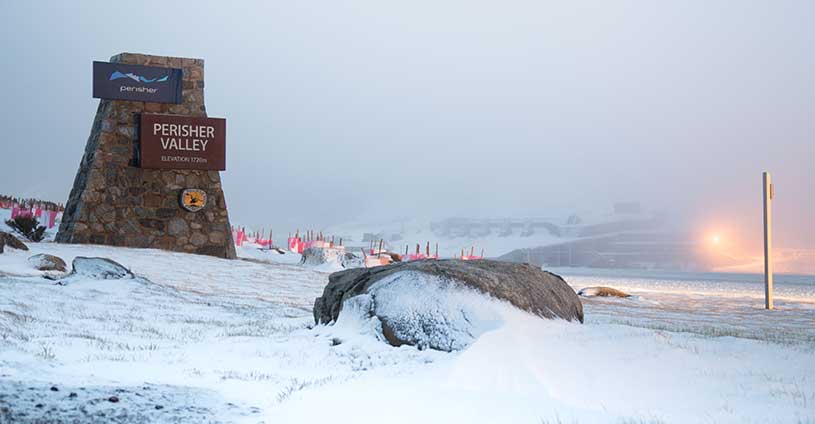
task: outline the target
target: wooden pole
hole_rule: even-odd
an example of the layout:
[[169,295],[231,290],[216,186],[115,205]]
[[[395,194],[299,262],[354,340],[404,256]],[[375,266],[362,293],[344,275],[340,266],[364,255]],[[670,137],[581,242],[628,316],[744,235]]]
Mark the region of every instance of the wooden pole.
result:
[[380,239],[379,244],[379,248],[377,254],[377,258],[379,258],[382,251],[383,243],[383,239]]
[[773,300],[773,271],[772,248],[772,210],[771,206],[774,195],[774,189],[770,175],[766,170],[763,174],[763,205],[764,217],[763,221],[764,233],[764,262],[765,284],[765,309],[770,310],[774,309]]

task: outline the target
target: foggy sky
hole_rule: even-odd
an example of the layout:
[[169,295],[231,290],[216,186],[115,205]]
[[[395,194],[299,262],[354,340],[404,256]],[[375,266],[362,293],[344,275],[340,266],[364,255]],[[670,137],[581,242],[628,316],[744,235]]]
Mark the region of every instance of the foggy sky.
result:
[[91,62],[122,52],[204,58],[208,116],[227,118],[227,171],[222,174],[232,222],[285,228],[318,227],[385,216],[547,216],[551,211],[606,209],[616,200],[639,200],[649,208],[664,208],[687,227],[725,227],[751,240],[760,238],[761,170],[772,171],[776,186],[776,244],[815,247],[813,153],[815,149],[815,3],[809,1],[539,2],[410,1],[228,3],[182,2],[16,2],[4,2],[0,19],[0,116],[3,132],[0,153],[0,193],[30,195],[65,203],[78,167],[99,100],[91,98]]

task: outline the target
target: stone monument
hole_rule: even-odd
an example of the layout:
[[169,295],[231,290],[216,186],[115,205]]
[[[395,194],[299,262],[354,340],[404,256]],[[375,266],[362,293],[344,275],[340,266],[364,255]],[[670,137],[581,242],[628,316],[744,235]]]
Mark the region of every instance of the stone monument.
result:
[[[111,63],[177,68],[182,70],[182,96],[180,104],[101,99],[56,239],[60,243],[85,243],[144,248],[155,248],[227,258],[236,258],[232,234],[219,172],[210,170],[148,169],[139,166],[139,124],[142,113],[170,114],[192,117],[207,117],[204,99],[204,67],[202,59],[166,57],[127,53],[111,57]],[[194,199],[203,199],[204,206],[196,208],[182,207],[183,199],[189,197],[192,192]]]

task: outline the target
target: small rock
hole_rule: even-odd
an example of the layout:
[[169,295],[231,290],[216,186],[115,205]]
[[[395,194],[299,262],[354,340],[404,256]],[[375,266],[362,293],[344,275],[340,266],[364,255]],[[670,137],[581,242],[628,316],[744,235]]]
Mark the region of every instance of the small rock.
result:
[[590,287],[584,288],[578,291],[578,295],[585,297],[612,297],[627,298],[632,296],[619,290],[609,287],[599,286],[594,287]]
[[47,254],[38,254],[28,258],[28,262],[36,269],[42,271],[59,271],[64,272],[67,270],[67,266],[64,260],[56,256]]
[[0,231],[0,245],[4,245],[10,248],[27,251],[29,250],[27,246],[13,235],[5,232]]
[[69,398],[76,398],[78,396],[76,392],[72,392],[69,394]]
[[153,407],[157,410],[160,410],[164,408],[162,405],[155,405],[155,407]]
[[55,386],[51,386],[50,389],[51,391],[56,392],[60,390]]
[[117,403],[119,402],[119,398],[116,396],[112,396],[108,398],[108,401],[112,403]]
[[44,406],[44,404],[40,403],[39,403],[34,406],[37,408],[43,408]]
[[42,277],[45,279],[53,281],[58,281],[66,276],[65,272],[49,271],[47,271],[43,273]]
[[330,248],[322,248],[312,247],[306,249],[303,251],[300,263],[306,265],[319,265],[327,263],[336,264],[344,268],[354,268],[362,266],[362,259],[357,257],[349,252],[347,253],[341,250]]

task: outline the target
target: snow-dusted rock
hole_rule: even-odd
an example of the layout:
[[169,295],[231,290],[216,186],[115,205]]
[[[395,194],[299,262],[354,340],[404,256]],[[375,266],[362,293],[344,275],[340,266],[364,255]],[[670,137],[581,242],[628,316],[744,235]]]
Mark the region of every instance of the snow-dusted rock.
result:
[[331,274],[323,295],[315,300],[314,317],[317,324],[337,322],[350,314],[349,319],[376,319],[382,337],[395,347],[404,344],[447,351],[463,349],[482,333],[498,325],[501,308],[515,307],[543,318],[560,318],[570,321],[583,321],[582,305],[578,297],[562,278],[529,265],[494,261],[428,260],[394,264],[373,268],[348,270]]
[[325,263],[341,263],[341,256],[345,253],[335,249],[313,248],[304,249],[301,259],[301,264],[308,265],[321,265]]
[[316,266],[328,264],[337,266],[335,268],[353,268],[362,266],[362,260],[358,258],[354,255],[342,249],[326,248],[312,248],[304,249],[300,264]]
[[350,252],[346,252],[343,258],[342,266],[347,269],[355,268],[359,268],[364,266],[364,259]]
[[48,254],[38,254],[28,258],[28,262],[36,269],[42,271],[58,271],[65,272],[67,269],[67,265],[64,260],[56,256]]
[[13,235],[2,231],[0,231],[0,253],[4,252],[4,247],[14,248],[15,249],[27,251],[29,250],[27,246]]
[[120,279],[131,279],[135,276],[126,268],[120,264],[110,259],[98,257],[76,257],[72,263],[72,272],[66,277],[58,282],[64,285],[73,280],[82,278],[87,279],[107,280]]
[[582,289],[578,291],[578,295],[586,297],[614,297],[627,298],[632,296],[619,290],[609,287],[601,286],[596,286],[594,287],[587,287]]

